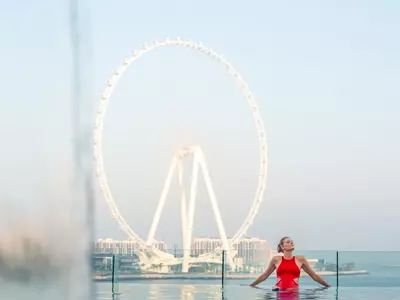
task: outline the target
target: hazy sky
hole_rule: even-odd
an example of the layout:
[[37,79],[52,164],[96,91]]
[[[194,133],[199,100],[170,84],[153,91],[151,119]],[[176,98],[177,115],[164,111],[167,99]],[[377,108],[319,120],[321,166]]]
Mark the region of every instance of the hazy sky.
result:
[[[203,42],[232,62],[246,80],[256,96],[266,127],[269,149],[268,188],[261,209],[249,234],[266,238],[273,245],[283,235],[291,235],[302,249],[400,249],[397,231],[400,221],[400,187],[398,183],[400,172],[399,105],[400,47],[400,3],[396,1],[263,1],[196,1],[98,1],[92,1],[91,26],[94,108],[112,72],[132,50],[156,39],[179,36]],[[135,231],[144,237],[148,231],[173,152],[178,147],[193,144],[200,144],[205,154],[228,234],[232,235],[241,225],[254,197],[258,168],[257,140],[250,110],[238,89],[221,67],[203,55],[187,49],[165,48],[147,54],[131,67],[116,89],[107,113],[104,134],[106,167],[117,204]],[[1,40],[0,75],[2,91],[0,106],[0,133],[2,138],[0,154],[1,199],[3,203],[35,214],[49,211],[49,204],[55,212],[69,206],[65,192],[70,169],[70,75],[71,57],[69,43],[68,4],[64,1],[8,1],[0,11]],[[162,217],[157,236],[171,244],[180,243],[181,237],[178,194],[174,188]],[[217,230],[204,186],[200,184],[194,235],[217,235]],[[97,237],[125,238],[111,218],[96,184],[97,204]]]

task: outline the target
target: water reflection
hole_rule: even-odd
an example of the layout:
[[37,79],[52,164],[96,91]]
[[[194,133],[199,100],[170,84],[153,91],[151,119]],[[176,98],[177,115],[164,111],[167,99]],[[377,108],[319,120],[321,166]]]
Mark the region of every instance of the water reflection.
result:
[[[276,300],[280,299],[291,300],[297,299],[302,300],[330,300],[339,299],[336,288],[322,289],[312,289],[305,287],[297,294],[288,294],[273,292],[270,288],[262,289],[256,289],[231,283],[222,290],[219,284],[214,285],[206,283],[195,283],[187,284],[176,282],[157,281],[152,283],[146,282],[124,283],[119,286],[120,295],[111,296],[111,285],[104,283],[97,283],[99,292],[95,300],[129,300],[133,299],[166,300],[221,300]],[[349,288],[343,287],[340,292],[340,300],[361,300],[374,299],[399,300],[400,288],[381,288],[353,287]],[[15,294],[7,294],[8,297],[2,292],[0,297],[8,300],[15,299],[21,300],[32,299],[32,293],[26,293],[26,297],[14,298]],[[33,297],[34,299],[49,300],[60,299],[60,295],[52,297]],[[18,295],[23,295],[19,292]]]
[[[311,289],[296,291],[281,291],[277,292],[269,291],[262,292],[260,293],[258,298],[256,299],[265,300],[269,299],[280,300],[298,300],[305,299],[303,300],[310,299],[328,299],[327,296],[328,298],[327,288],[317,288],[315,289]],[[330,295],[329,293],[330,297],[329,299],[333,299],[331,292]],[[337,297],[337,292],[336,295],[335,299],[339,299]],[[264,289],[259,289],[262,290]]]
[[[203,285],[183,284],[185,285],[177,284],[150,284],[148,285],[144,285],[139,289],[137,288],[135,292],[137,296],[140,294],[140,290],[142,288],[147,286],[147,295],[146,299],[153,300],[165,299],[194,300],[201,299],[214,300],[218,300],[225,299],[224,292],[219,285]],[[122,293],[125,298],[133,294],[133,290],[124,289]]]
[[182,285],[181,287],[180,300],[193,300],[200,299],[219,300],[224,299],[224,291],[220,286],[216,285],[204,285],[198,286],[188,284],[190,285]]
[[195,300],[194,296],[195,290],[195,286],[193,285],[183,285],[181,288],[180,299],[183,300]]
[[163,297],[163,292],[161,288],[162,288],[162,286],[157,284],[150,284],[149,287],[148,295],[148,299],[162,299]]

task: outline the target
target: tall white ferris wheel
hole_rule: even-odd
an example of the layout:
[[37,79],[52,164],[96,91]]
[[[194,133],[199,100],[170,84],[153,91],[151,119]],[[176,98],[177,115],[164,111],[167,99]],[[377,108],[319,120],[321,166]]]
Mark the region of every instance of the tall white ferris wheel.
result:
[[[96,174],[100,185],[100,189],[109,207],[112,218],[118,222],[120,228],[131,240],[136,242],[140,249],[147,252],[142,261],[147,261],[147,266],[154,265],[154,259],[160,261],[165,265],[182,264],[182,271],[187,273],[190,263],[195,259],[190,257],[194,211],[197,188],[197,184],[199,169],[201,169],[213,210],[221,240],[221,247],[213,251],[216,252],[222,250],[231,251],[246,233],[252,224],[261,204],[266,186],[267,166],[267,145],[264,125],[258,107],[250,90],[243,78],[228,61],[211,49],[200,43],[196,43],[178,38],[174,39],[167,38],[142,46],[140,50],[133,51],[129,57],[123,60],[123,64],[113,72],[112,77],[107,82],[106,90],[102,93],[100,104],[97,110],[94,128],[94,141],[93,145]],[[119,80],[130,65],[136,60],[148,52],[166,46],[178,46],[194,50],[211,58],[222,66],[238,86],[248,104],[254,120],[259,144],[259,167],[258,184],[248,214],[237,232],[228,241],[218,207],[217,198],[214,192],[203,153],[199,146],[191,146],[178,149],[173,157],[171,164],[151,226],[147,239],[142,239],[131,227],[122,215],[113,197],[105,172],[102,147],[103,143],[103,134],[104,120],[108,103]],[[154,248],[155,234],[172,179],[176,170],[180,189],[182,228],[183,243],[185,248],[183,257],[180,261]],[[182,160],[190,156],[194,159],[189,194],[189,202],[187,207],[186,196],[183,186],[183,178],[184,174]],[[196,261],[210,259],[210,255],[203,255]]]

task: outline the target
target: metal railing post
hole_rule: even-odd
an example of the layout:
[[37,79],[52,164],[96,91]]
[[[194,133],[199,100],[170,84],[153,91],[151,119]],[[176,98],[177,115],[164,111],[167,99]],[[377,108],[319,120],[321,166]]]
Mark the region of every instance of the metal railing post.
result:
[[115,256],[113,253],[112,260],[112,295],[116,294],[115,293]]
[[336,251],[336,266],[337,264],[336,273],[336,285],[338,289],[339,286],[339,251]]
[[223,288],[224,287],[225,281],[225,257],[226,253],[224,249],[222,252],[222,277],[221,280],[222,278],[221,282]]

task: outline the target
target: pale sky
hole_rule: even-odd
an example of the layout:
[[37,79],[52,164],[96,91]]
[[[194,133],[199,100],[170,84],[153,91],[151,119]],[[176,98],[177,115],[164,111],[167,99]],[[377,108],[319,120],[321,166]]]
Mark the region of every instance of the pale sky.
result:
[[[255,95],[265,122],[269,149],[268,186],[261,209],[248,234],[268,239],[272,247],[282,235],[291,235],[300,249],[400,250],[397,229],[400,222],[399,151],[400,109],[398,81],[400,74],[400,3],[396,1],[247,1],[156,1],[92,1],[90,42],[93,49],[93,108],[97,103],[111,73],[133,49],[157,39],[177,36],[203,42],[232,62],[248,83]],[[233,235],[242,223],[254,197],[258,170],[257,140],[250,110],[238,89],[223,69],[206,57],[189,49],[165,48],[147,54],[129,69],[115,91],[106,116],[104,143],[105,162],[112,190],[120,210],[138,234],[146,237],[172,156],[176,148],[190,144],[200,145],[205,153],[228,235]],[[58,213],[69,206],[65,192],[70,169],[70,59],[68,6],[65,1],[7,1],[0,11],[1,40],[0,75],[2,90],[0,106],[0,133],[2,138],[0,154],[1,202],[9,207],[26,210],[25,214]],[[156,236],[171,245],[181,241],[178,193],[172,190]],[[218,234],[204,186],[200,184],[195,221],[195,236]],[[105,202],[96,185],[97,237],[125,238],[110,217]]]

